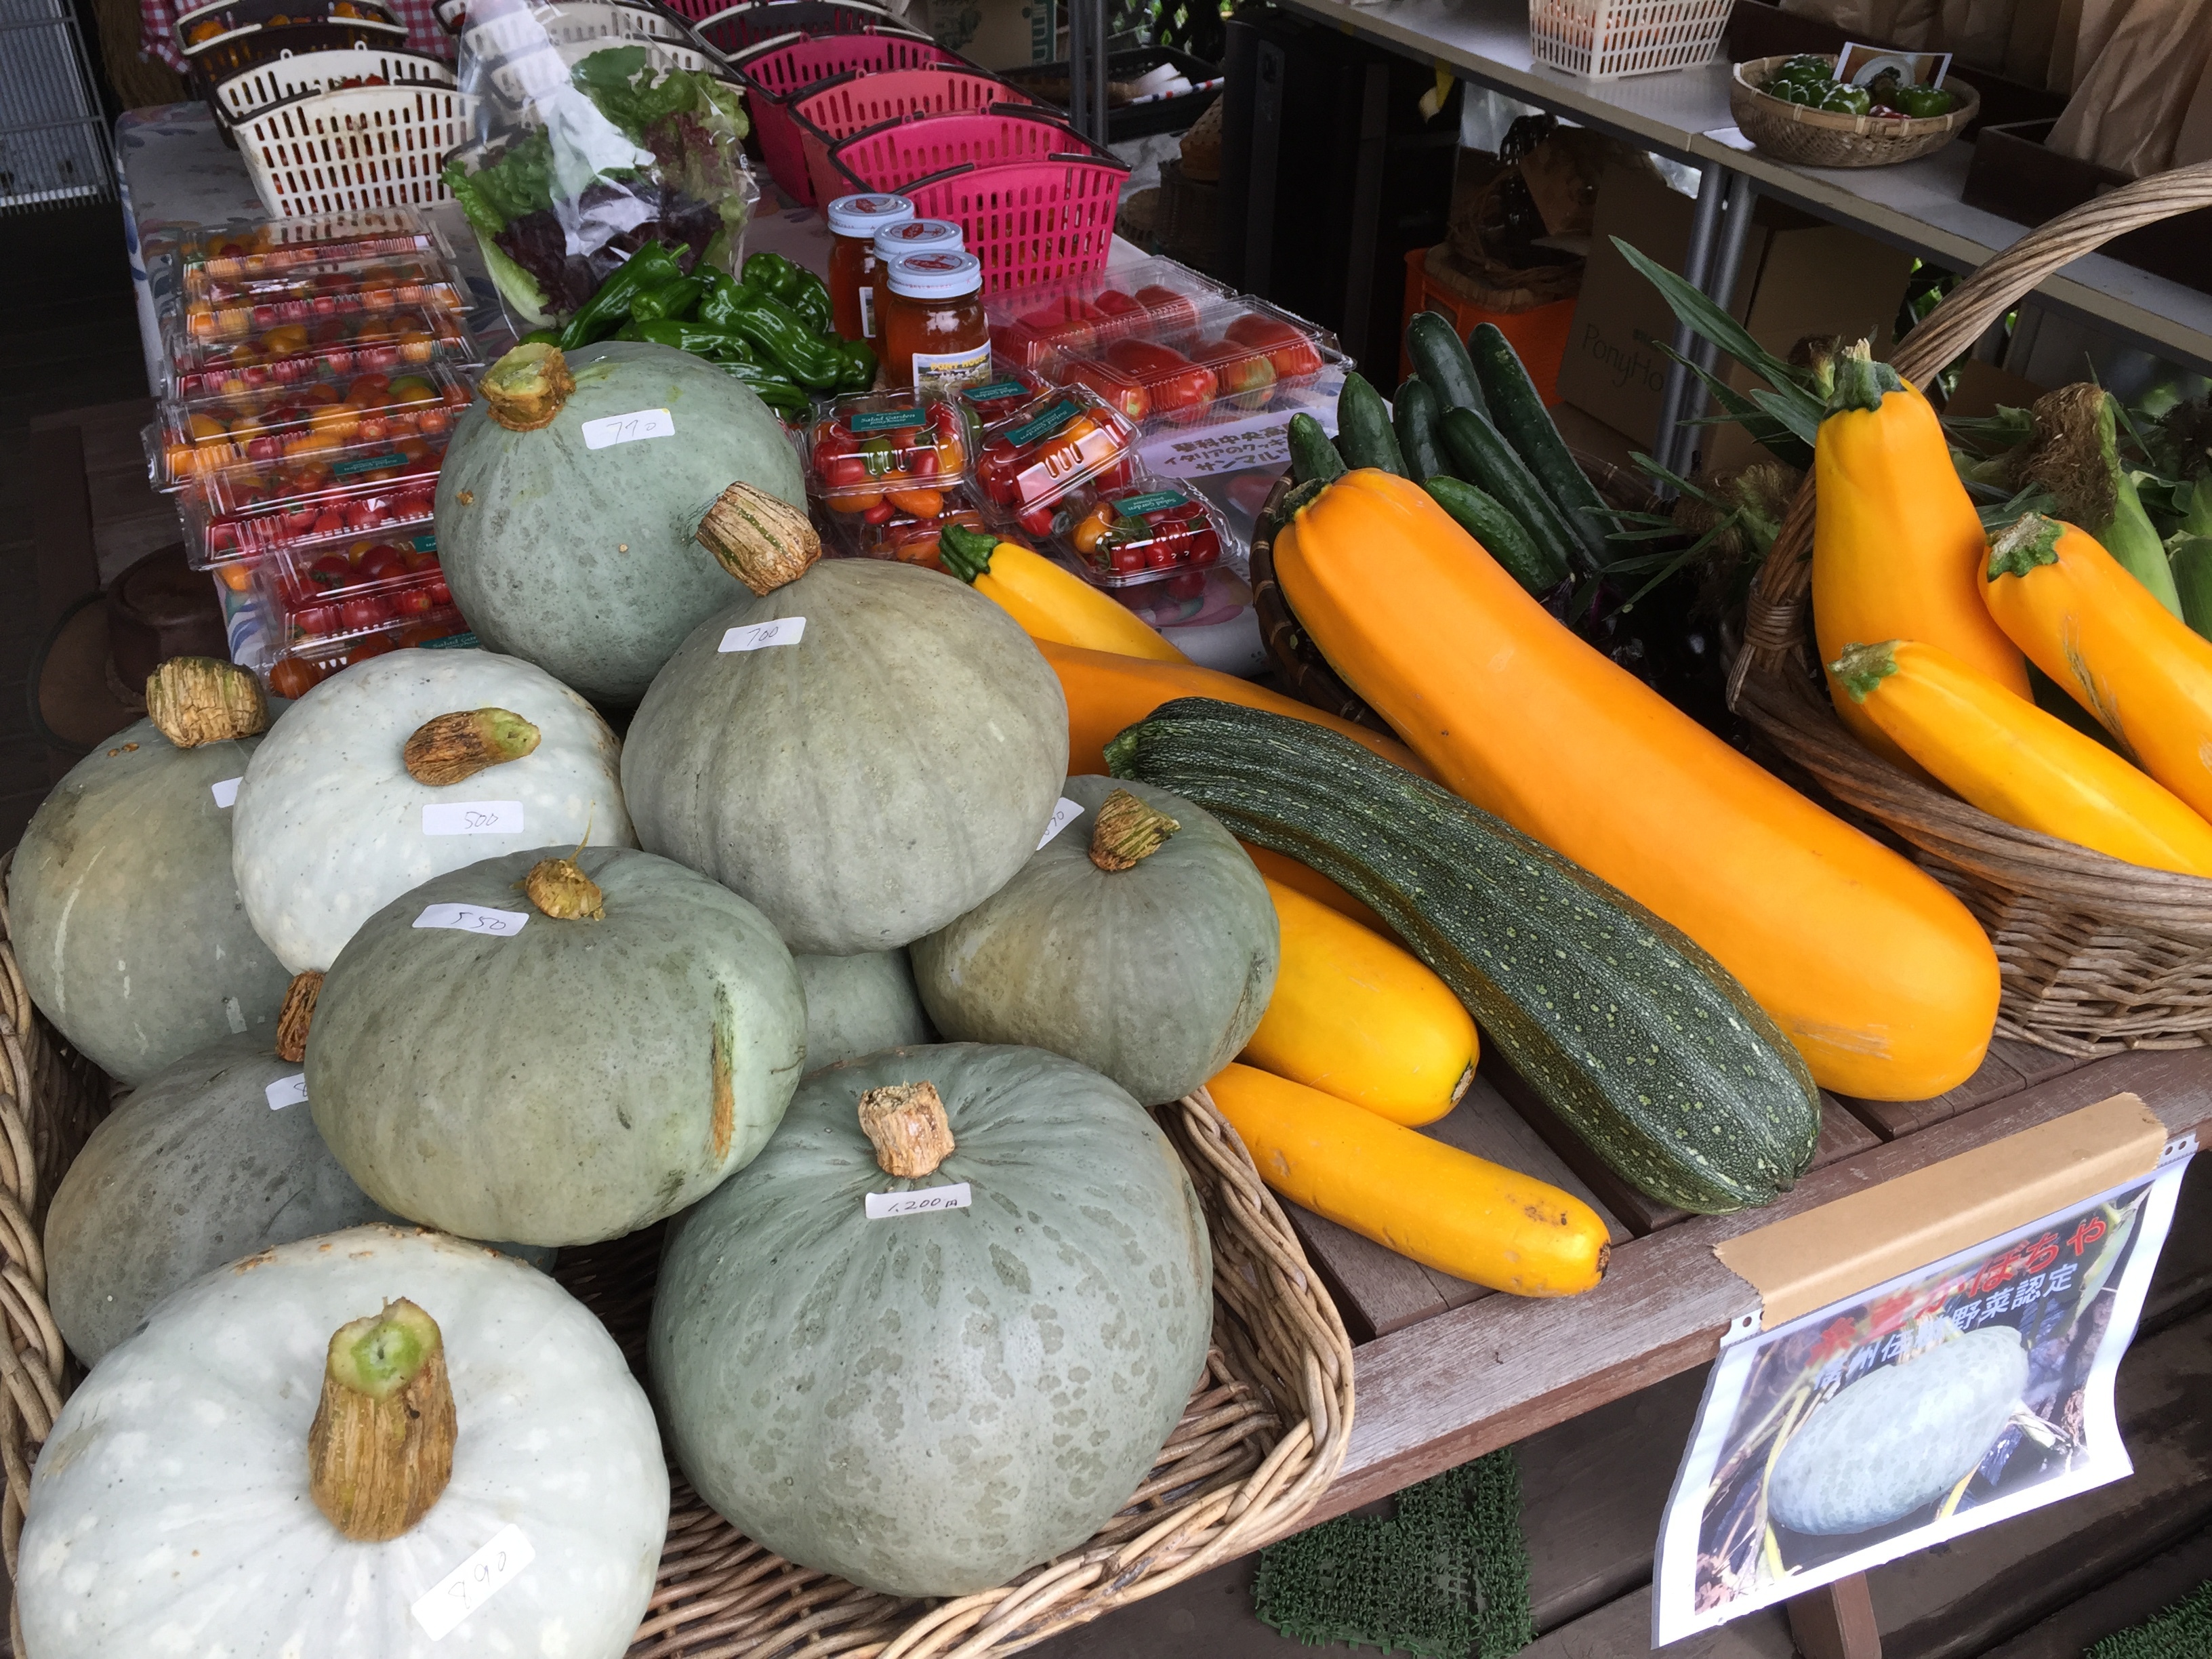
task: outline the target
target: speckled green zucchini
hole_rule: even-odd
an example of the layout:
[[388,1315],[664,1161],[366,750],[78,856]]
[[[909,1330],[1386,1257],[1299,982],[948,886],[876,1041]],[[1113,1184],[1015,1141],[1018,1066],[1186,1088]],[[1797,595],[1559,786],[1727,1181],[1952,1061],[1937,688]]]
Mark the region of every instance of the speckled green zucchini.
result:
[[1771,1201],[1809,1167],[1820,1126],[1818,1092],[1798,1054],[1735,978],[1690,939],[1608,884],[1491,815],[1325,729],[1265,712],[1194,697],[1168,702],[1106,745],[1112,773],[1166,787],[1206,807],[1240,839],[1289,854],[1371,906],[1462,1000],[1491,1042],[1550,1108],[1624,1178],[1650,1196],[1691,1211],[1719,1213]]

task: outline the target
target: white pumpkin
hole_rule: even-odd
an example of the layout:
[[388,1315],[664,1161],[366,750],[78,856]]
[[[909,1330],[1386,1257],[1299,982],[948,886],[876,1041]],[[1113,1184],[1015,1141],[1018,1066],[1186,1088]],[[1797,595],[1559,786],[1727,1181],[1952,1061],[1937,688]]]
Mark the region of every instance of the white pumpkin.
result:
[[[539,667],[487,651],[405,650],[368,659],[320,683],[299,701],[256,752],[239,790],[232,828],[237,887],[253,927],[289,972],[327,969],[362,922],[395,898],[432,878],[502,854],[590,840],[596,847],[636,845],[619,784],[620,742],[588,703]],[[458,782],[432,786],[411,776],[402,757],[411,734],[440,715],[482,708],[512,710],[539,730],[535,751],[488,767]]]
[[[374,1224],[282,1246],[207,1275],[160,1304],[143,1329],[103,1358],[63,1409],[36,1467],[16,1581],[26,1650],[46,1659],[488,1659],[523,1655],[620,1659],[649,1601],[666,1528],[670,1486],[652,1410],[612,1340],[590,1311],[529,1267],[444,1236]],[[433,1316],[441,1330],[452,1400],[451,1478],[417,1521],[385,1542],[352,1541],[311,1494],[309,1442],[334,1332],[403,1297]],[[522,1565],[439,1638],[415,1609],[451,1575],[495,1540]]]

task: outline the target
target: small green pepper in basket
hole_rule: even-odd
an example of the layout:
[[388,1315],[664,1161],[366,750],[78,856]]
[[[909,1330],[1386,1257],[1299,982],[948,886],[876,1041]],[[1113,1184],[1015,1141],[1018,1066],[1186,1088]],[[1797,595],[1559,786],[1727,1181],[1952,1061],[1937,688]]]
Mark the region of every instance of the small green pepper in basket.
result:
[[1907,117],[1917,118],[1938,118],[1948,114],[1955,107],[1958,101],[1954,94],[1946,88],[1922,84],[1899,86],[1888,102]]
[[1838,82],[1828,89],[1819,100],[1816,106],[1823,111],[1862,115],[1868,115],[1872,106],[1872,97],[1867,88]]
[[633,320],[642,321],[681,319],[691,315],[706,285],[696,277],[680,277],[640,293],[633,300],[629,312]]

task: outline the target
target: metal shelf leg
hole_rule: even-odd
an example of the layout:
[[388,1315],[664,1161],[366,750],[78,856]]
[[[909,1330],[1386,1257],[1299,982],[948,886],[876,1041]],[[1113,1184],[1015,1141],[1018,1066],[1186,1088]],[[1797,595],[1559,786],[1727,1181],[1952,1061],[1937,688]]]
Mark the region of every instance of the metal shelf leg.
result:
[[[1730,174],[1717,161],[1703,165],[1682,276],[1694,287],[1705,291],[1717,251],[1723,199]],[[1690,379],[1686,368],[1680,362],[1670,362],[1663,383],[1662,409],[1651,453],[1669,465],[1677,451],[1678,423]],[[1677,323],[1672,343],[1676,354],[1686,356],[1694,345],[1694,336],[1686,325]]]

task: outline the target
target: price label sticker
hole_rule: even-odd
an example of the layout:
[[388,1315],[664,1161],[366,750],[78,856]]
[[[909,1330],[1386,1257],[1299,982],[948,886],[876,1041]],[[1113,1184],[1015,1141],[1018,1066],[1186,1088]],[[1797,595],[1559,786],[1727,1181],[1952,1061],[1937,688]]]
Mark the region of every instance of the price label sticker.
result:
[[529,919],[527,914],[448,902],[428,905],[413,924],[416,928],[434,928],[451,929],[495,935],[518,933]]
[[1082,814],[1084,809],[1077,803],[1063,796],[1058,800],[1037,846],[1040,850],[1055,838],[1067,825]]
[[441,1640],[534,1561],[534,1550],[520,1528],[510,1523],[412,1605],[412,1614],[434,1642]]
[[717,649],[723,653],[749,652],[770,647],[793,645],[801,641],[805,626],[805,617],[782,618],[765,623],[733,627],[726,631]]
[[676,434],[670,410],[659,407],[583,422],[579,428],[587,448],[595,451],[623,444]]
[[523,804],[513,801],[427,802],[422,810],[422,831],[427,836],[483,835],[520,835],[524,832],[525,820]]
[[307,1097],[304,1072],[275,1080],[265,1087],[264,1093],[270,1109],[279,1110],[305,1103]]
[[216,782],[210,786],[213,797],[219,809],[228,809],[234,805],[242,778],[235,777]]
[[868,1219],[893,1218],[971,1207],[972,1199],[970,1183],[963,1182],[944,1186],[904,1192],[870,1193],[865,1195],[865,1212]]

